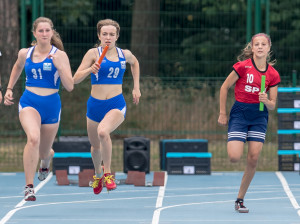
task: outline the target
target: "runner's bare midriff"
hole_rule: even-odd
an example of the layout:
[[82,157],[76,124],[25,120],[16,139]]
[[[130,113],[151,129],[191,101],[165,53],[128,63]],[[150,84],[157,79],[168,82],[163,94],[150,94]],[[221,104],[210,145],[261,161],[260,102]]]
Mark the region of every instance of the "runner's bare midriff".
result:
[[29,90],[29,91],[41,96],[45,96],[53,94],[59,91],[57,90],[59,89],[44,88],[36,87],[32,87],[26,86],[26,89]]
[[97,85],[92,85],[91,96],[95,98],[100,100],[104,100],[109,99],[118,95],[122,93],[122,85],[118,84],[117,85],[103,84],[95,84]]

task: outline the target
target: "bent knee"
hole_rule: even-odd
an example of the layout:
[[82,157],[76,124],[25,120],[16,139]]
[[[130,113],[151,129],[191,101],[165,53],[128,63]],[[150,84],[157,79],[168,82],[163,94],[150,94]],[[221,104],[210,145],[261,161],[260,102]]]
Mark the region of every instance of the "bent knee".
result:
[[249,165],[253,167],[256,167],[258,162],[258,157],[256,156],[248,156],[247,160],[248,164]]
[[35,147],[39,146],[40,141],[40,137],[38,136],[34,136],[35,135],[31,136],[28,136],[27,141],[27,145],[28,143],[31,147]]
[[98,130],[98,134],[99,138],[103,140],[104,139],[109,138],[109,132],[103,129],[99,129],[101,130]]
[[236,163],[240,161],[240,157],[232,156],[233,157],[229,157],[231,163]]

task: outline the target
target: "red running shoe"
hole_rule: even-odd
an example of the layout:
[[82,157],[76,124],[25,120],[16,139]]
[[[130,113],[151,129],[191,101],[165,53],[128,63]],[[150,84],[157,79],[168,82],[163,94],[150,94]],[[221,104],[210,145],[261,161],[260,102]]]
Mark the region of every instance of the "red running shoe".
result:
[[92,184],[89,186],[93,187],[94,194],[100,194],[103,188],[103,176],[100,178],[95,177],[97,176],[93,176],[94,180]]
[[109,191],[116,189],[116,187],[117,187],[112,174],[110,173],[105,173],[104,176],[104,182],[106,186],[108,192]]

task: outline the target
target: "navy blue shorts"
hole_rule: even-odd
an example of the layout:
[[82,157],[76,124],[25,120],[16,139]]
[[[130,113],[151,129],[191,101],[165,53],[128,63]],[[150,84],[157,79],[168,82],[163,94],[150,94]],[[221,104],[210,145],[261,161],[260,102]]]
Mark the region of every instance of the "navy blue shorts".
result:
[[123,114],[125,119],[126,113],[126,103],[122,93],[116,96],[106,100],[100,100],[90,96],[87,102],[87,112],[86,116],[90,119],[96,122],[101,122],[104,117],[109,111],[113,109],[117,109],[121,111]]
[[61,102],[60,97],[58,93],[56,93],[46,96],[41,96],[34,93],[26,89],[25,90],[19,101],[19,113],[23,108],[27,107],[31,107],[37,110],[40,115],[41,119],[41,124],[52,124],[56,123],[60,121],[61,107]]
[[243,141],[241,142],[251,141],[264,142],[267,128],[268,120],[268,111],[266,107],[264,107],[264,111],[259,111],[259,104],[253,104],[243,103],[236,101],[231,109],[228,127],[228,141]]

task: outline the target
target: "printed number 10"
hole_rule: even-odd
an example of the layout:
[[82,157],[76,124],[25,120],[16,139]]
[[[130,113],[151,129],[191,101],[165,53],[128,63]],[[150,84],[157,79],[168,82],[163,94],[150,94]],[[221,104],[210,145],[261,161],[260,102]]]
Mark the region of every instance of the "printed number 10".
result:
[[253,83],[253,74],[248,74],[247,72],[247,83]]

